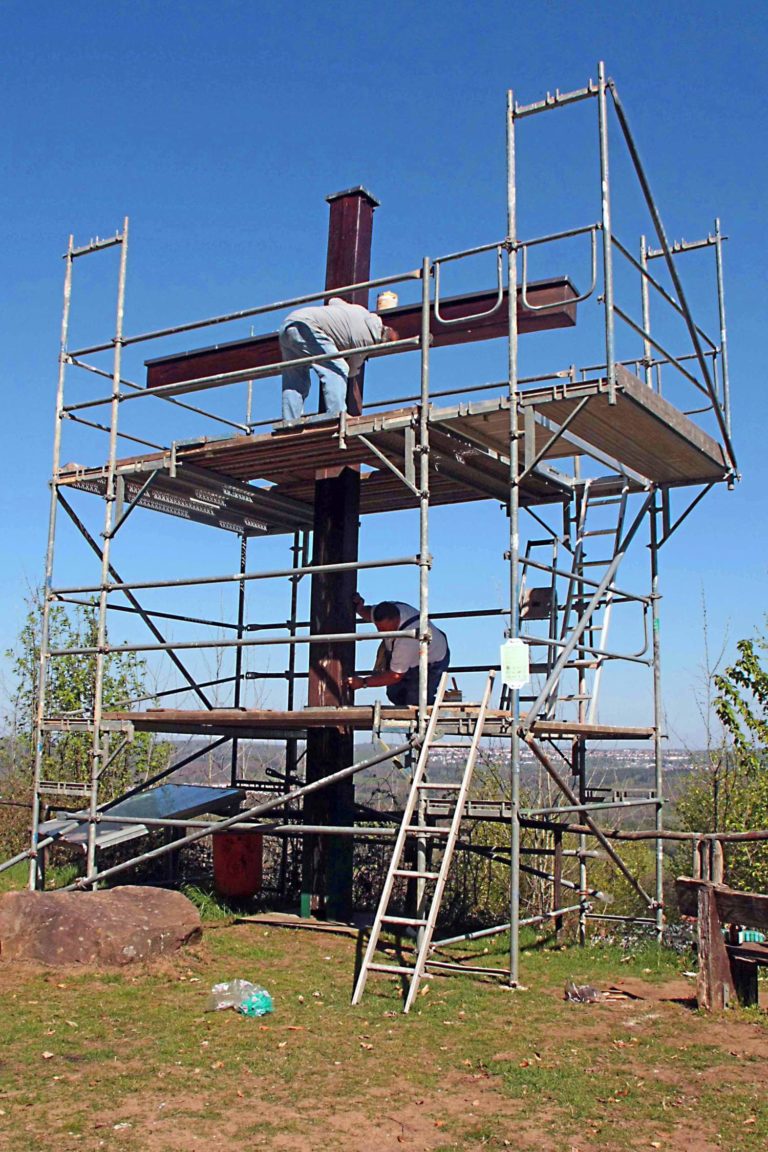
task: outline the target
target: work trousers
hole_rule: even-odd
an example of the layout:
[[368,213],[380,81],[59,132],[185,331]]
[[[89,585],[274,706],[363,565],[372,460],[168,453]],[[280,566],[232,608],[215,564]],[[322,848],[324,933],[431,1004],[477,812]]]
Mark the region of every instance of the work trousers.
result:
[[[387,687],[386,692],[388,698],[392,704],[398,707],[418,705],[419,677],[419,670],[417,666],[409,669],[399,681]],[[450,652],[448,651],[442,660],[428,664],[427,704],[433,704],[441,676],[448,669],[450,661]]]
[[[286,323],[279,331],[281,358],[287,360],[334,353],[338,351],[330,337],[303,321]],[[348,364],[342,357],[311,365],[319,378],[326,411],[331,416],[346,410]],[[282,374],[282,414],[284,420],[297,420],[303,415],[305,402],[310,390],[310,364],[284,367]]]

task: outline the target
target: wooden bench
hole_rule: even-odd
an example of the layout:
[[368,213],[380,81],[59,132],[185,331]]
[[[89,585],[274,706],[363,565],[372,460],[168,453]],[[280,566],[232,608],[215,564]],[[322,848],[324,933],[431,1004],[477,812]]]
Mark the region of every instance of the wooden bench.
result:
[[680,913],[697,917],[699,967],[697,985],[697,999],[699,1007],[712,1011],[721,1011],[736,1001],[744,1006],[758,1005],[758,966],[768,966],[768,943],[730,943],[723,935],[724,924],[739,925],[768,933],[768,894],[741,892],[710,880],[681,877],[675,880]]

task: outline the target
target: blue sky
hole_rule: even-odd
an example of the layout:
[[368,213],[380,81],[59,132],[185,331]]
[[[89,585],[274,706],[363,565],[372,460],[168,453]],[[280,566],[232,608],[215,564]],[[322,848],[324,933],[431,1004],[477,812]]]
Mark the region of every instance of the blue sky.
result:
[[[741,3],[736,11],[714,3],[538,3],[306,4],[166,2],[35,4],[7,0],[0,7],[4,210],[0,219],[3,273],[2,352],[5,482],[0,493],[0,530],[6,543],[0,563],[0,649],[12,644],[23,617],[25,588],[41,579],[45,544],[64,251],[70,231],[78,244],[131,222],[126,331],[136,332],[297,295],[322,286],[329,193],[362,183],[379,198],[374,240],[375,275],[417,267],[426,253],[434,257],[504,235],[504,106],[507,87],[524,103],[583,86],[603,58],[621,94],[671,238],[705,237],[718,214],[728,237],[725,254],[734,434],[743,480],[735,492],[711,493],[662,553],[663,683],[671,743],[701,744],[702,728],[695,700],[702,662],[701,603],[706,600],[712,650],[751,633],[763,620],[767,566],[763,502],[765,402],[761,368],[767,264],[764,220],[767,12],[764,4]],[[594,162],[594,132],[577,109],[523,122],[520,127],[520,233],[525,236],[591,222],[599,210],[587,170]],[[503,600],[504,526],[497,511],[484,507],[434,518],[434,603],[446,611]],[[126,540],[125,570],[132,578],[175,571],[183,548],[187,571],[234,571],[235,541],[213,542],[205,529],[188,542],[166,518],[149,517]],[[114,306],[114,264],[106,254],[77,276],[72,332],[74,344],[109,335]],[[504,351],[476,345],[434,363],[448,385],[461,373],[496,379]],[[595,355],[557,335],[525,352],[527,364],[557,368]],[[74,582],[95,577],[80,543],[64,533],[57,556],[57,578]],[[400,553],[400,520],[363,527],[363,546],[381,554]],[[582,285],[587,277],[586,254],[574,246],[539,274],[567,271]],[[615,214],[632,239],[644,224],[627,181],[626,206]],[[286,563],[286,540],[268,544],[253,566],[276,567]],[[626,681],[621,688],[632,720],[641,689]],[[274,380],[258,396],[270,417],[278,401]],[[363,589],[371,598],[387,591],[374,577]],[[404,385],[415,360],[392,369]],[[264,590],[262,611],[284,613]],[[205,331],[174,347],[209,343]],[[499,629],[481,636],[494,652]],[[378,388],[383,369],[377,365],[368,386]],[[616,187],[623,190],[625,175],[617,159]],[[205,609],[226,609],[209,596]]]

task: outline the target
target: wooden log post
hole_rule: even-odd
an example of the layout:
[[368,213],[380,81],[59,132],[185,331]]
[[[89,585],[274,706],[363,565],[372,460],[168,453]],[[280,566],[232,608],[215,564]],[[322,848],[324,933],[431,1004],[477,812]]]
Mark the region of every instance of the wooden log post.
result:
[[699,966],[697,984],[697,998],[699,1007],[709,1011],[723,1011],[736,999],[736,990],[731,973],[731,965],[723,937],[716,895],[712,883],[701,883],[698,889],[698,954]]

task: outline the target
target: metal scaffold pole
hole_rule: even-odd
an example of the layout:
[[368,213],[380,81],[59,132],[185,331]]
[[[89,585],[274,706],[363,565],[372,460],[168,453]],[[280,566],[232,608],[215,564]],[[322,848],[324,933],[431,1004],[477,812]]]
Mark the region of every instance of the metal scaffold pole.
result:
[[101,588],[98,604],[97,637],[95,658],[92,759],[88,833],[86,859],[86,870],[89,875],[96,871],[96,824],[94,818],[97,812],[99,784],[109,757],[108,744],[102,731],[103,695],[107,656],[106,652],[107,634],[108,584],[110,576],[110,558],[116,501],[118,424],[119,414],[126,274],[128,244],[128,217],[124,222],[120,252],[114,345],[112,399],[110,409],[109,452],[105,494],[104,535],[101,569]]
[[[235,649],[233,707],[237,710],[241,704],[242,683],[243,675],[243,659],[244,651],[242,646],[238,645]],[[245,608],[246,586],[245,581],[241,580],[238,586],[237,613],[237,637],[240,641],[244,636],[245,621]],[[231,752],[231,785],[235,787],[238,771],[239,740],[235,736],[232,741]],[[247,567],[247,537],[244,532],[240,537],[240,572],[244,577]]]
[[718,307],[720,334],[721,372],[724,420],[729,438],[732,434],[731,423],[730,392],[727,346],[727,334],[724,287],[722,249],[722,236],[720,220],[718,217],[715,221],[715,243]]
[[[430,287],[431,267],[429,259],[425,258],[422,265],[421,338],[420,362],[421,366],[419,424],[419,561],[419,687],[418,728],[419,739],[423,739],[427,729],[429,643],[427,638],[429,630],[429,574],[431,562],[429,551],[429,360],[430,338]],[[422,874],[427,871],[427,837],[419,836],[416,841],[417,870]],[[420,875],[416,880],[416,916],[421,919],[426,895],[426,882]],[[418,827],[426,826],[426,793],[420,799],[417,812]],[[417,943],[420,948],[424,937],[424,926],[417,929]]]
[[598,114],[601,190],[602,237],[603,245],[604,298],[606,373],[608,388],[609,403],[614,404],[616,384],[614,319],[614,301],[611,208],[605,67],[602,61],[598,64]]
[[[659,504],[658,493],[654,493],[654,499],[649,511],[650,523],[651,595],[653,662],[654,738],[655,805],[655,828],[660,834],[663,829],[663,757],[661,744],[663,719],[663,705],[661,691],[661,664],[659,598],[658,587],[659,578],[658,555],[659,544],[658,533],[658,516],[662,514]],[[658,941],[662,940],[664,924],[664,862],[663,841],[660,836],[656,841],[656,876],[655,909],[656,933]]]
[[70,234],[66,256],[56,402],[52,472],[50,487],[50,507],[44,579],[40,644],[38,661],[32,818],[29,887],[35,891],[42,879],[41,864],[36,855],[40,817],[40,785],[44,764],[45,741],[43,723],[45,717],[51,601],[50,592],[53,580],[53,571],[58,493],[57,480],[60,466],[65,377],[67,364],[67,349],[72,287],[74,237]]
[[[647,274],[648,268],[648,249],[645,234],[640,239],[640,266],[642,270],[641,284],[642,325],[644,334],[650,333],[650,309],[649,286]],[[652,346],[646,334],[643,338],[644,358],[643,362],[645,382],[648,387],[652,387]]]
[[419,486],[420,490],[419,507],[420,511],[419,568],[420,617],[419,624],[420,639],[419,658],[419,708],[418,727],[419,735],[423,736],[427,726],[428,672],[429,646],[427,636],[429,628],[429,574],[431,563],[429,552],[429,359],[430,337],[430,285],[431,267],[429,259],[425,257],[422,268],[421,359],[421,389],[419,419]]
[[[519,457],[517,286],[516,184],[514,104],[513,91],[507,93],[506,133],[507,145],[507,250],[508,272],[508,366],[510,417],[509,440],[510,476],[509,510],[510,612],[509,638],[517,639],[519,630],[519,489],[518,485]],[[519,690],[513,689],[511,694],[512,724],[510,768],[511,802],[510,837],[511,866],[510,871],[510,934],[509,981],[512,986],[518,985],[519,967],[520,866],[520,826],[519,822],[520,788]]]

